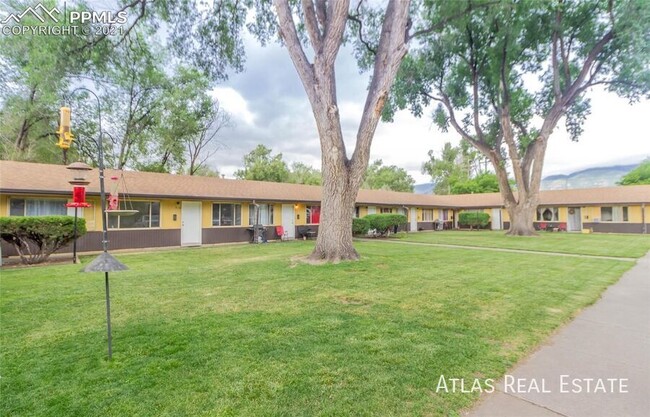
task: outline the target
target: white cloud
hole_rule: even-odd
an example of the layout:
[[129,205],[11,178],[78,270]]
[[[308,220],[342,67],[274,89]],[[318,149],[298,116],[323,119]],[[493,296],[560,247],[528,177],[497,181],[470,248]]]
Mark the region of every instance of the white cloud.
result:
[[255,119],[255,115],[249,110],[248,103],[240,93],[231,87],[218,87],[209,92],[211,95],[219,101],[221,107],[234,118],[242,121],[249,125],[254,125]]

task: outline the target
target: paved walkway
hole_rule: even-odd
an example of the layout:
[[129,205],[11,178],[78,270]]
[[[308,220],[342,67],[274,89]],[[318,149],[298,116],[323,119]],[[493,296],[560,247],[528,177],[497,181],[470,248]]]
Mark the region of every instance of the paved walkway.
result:
[[401,244],[421,246],[426,246],[452,248],[502,252],[542,255],[585,258],[614,260],[634,262],[638,259],[635,258],[620,257],[582,254],[573,254],[558,252],[542,251],[519,249],[500,248],[492,247],[486,247],[466,245],[448,244],[406,241],[391,239],[377,239],[355,238],[355,240],[371,242],[378,242],[390,244]]
[[484,395],[476,407],[463,415],[471,417],[567,417],[630,417],[650,415],[650,251],[615,284],[606,290],[599,301],[579,314],[577,318],[562,329],[536,352],[512,369],[497,385],[494,393]]

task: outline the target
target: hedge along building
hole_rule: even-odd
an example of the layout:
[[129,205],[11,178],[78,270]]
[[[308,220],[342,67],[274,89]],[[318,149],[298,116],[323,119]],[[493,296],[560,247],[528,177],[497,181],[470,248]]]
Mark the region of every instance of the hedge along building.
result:
[[[249,241],[251,237],[250,226],[258,222],[268,227],[268,239],[278,239],[280,230],[289,239],[299,237],[306,228],[317,233],[320,216],[321,188],[314,186],[140,172],[106,170],[105,177],[123,177],[122,200],[138,212],[133,216],[108,215],[110,249],[118,249],[197,245]],[[628,186],[582,190],[545,191],[541,193],[541,203],[538,209],[538,223],[550,227],[565,225],[565,229],[577,231],[587,227],[597,232],[647,233],[650,216],[650,186]],[[458,213],[465,211],[483,211],[490,215],[492,229],[508,229],[509,220],[498,193],[447,196],[425,195],[377,190],[359,190],[355,215],[359,217],[374,213],[398,213],[407,215],[406,231],[431,230],[442,221],[451,227],[458,227]],[[0,216],[67,214],[65,203],[71,200],[71,187],[68,182],[69,174],[65,166],[7,161],[0,161]],[[101,249],[102,214],[100,209],[98,172],[94,170],[89,176],[91,180],[87,193],[91,208],[81,210],[79,215],[86,219],[88,233],[78,241],[78,251],[93,251]],[[2,254],[10,255],[13,251],[4,245]],[[107,192],[111,189],[111,181],[107,179]]]

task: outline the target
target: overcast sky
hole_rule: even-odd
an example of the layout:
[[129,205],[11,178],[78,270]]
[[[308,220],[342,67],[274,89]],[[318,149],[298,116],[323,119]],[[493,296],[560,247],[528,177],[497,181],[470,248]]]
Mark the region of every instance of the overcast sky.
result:
[[[242,157],[260,143],[272,148],[274,153],[281,152],[288,163],[299,161],[318,168],[321,164],[319,141],[313,116],[305,93],[286,50],[278,45],[270,45],[263,48],[253,41],[248,43],[246,69],[243,73],[232,75],[228,81],[219,85],[212,93],[231,116],[234,126],[221,131],[220,140],[228,147],[216,154],[211,161],[212,165],[229,178],[243,165]],[[544,175],[568,173],[589,167],[638,162],[650,155],[650,102],[646,101],[632,105],[613,94],[594,90],[589,96],[592,100],[592,114],[588,117],[580,143],[572,142],[564,130],[562,121],[550,139],[545,161]],[[379,123],[371,150],[371,160],[382,159],[385,164],[405,168],[417,183],[430,182],[430,177],[421,173],[421,167],[430,148],[439,153],[446,141],[458,144],[459,136],[451,133],[443,134],[431,123],[430,110],[421,118],[414,117],[407,111],[398,113],[393,123]],[[337,60],[337,86],[341,118],[348,154],[352,154],[357,128],[365,101],[368,74],[359,74],[355,61],[348,50],[342,49]]]

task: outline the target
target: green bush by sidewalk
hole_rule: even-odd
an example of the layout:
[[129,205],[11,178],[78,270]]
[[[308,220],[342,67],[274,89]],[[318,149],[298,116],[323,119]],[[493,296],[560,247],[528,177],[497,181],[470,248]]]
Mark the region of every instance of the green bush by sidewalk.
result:
[[352,227],[352,231],[353,235],[366,235],[370,229],[370,222],[365,218],[353,218]]
[[481,212],[464,212],[459,214],[459,226],[467,226],[471,228],[476,228],[483,229],[487,227],[490,221],[490,217],[489,214]]
[[[36,264],[46,261],[51,254],[65,246],[74,239],[74,218],[70,216],[42,216],[26,217],[0,217],[0,238],[14,246],[24,264]],[[85,218],[77,218],[77,237],[83,236],[86,232]]]
[[364,219],[367,219],[370,225],[370,229],[375,229],[381,236],[386,235],[393,229],[403,224],[407,223],[407,218],[405,215],[397,214],[371,214],[364,217]]

